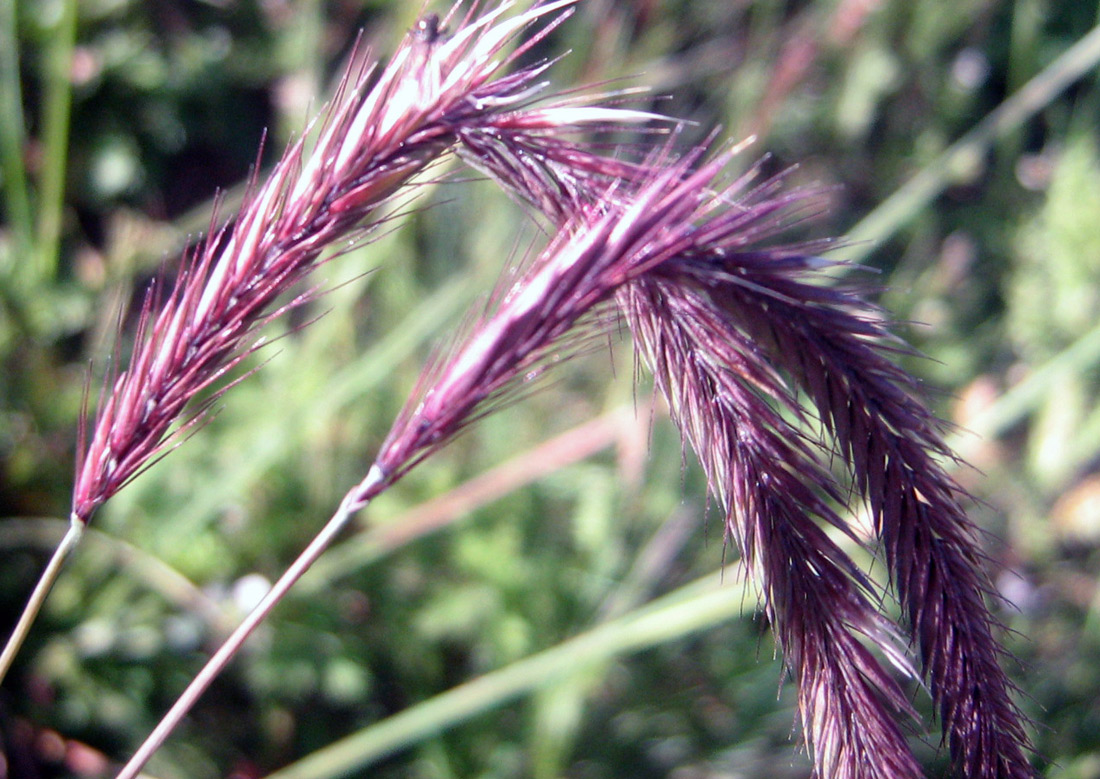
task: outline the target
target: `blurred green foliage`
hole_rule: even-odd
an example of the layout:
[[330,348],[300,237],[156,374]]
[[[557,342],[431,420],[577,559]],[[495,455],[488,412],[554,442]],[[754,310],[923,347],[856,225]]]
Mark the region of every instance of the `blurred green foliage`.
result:
[[[154,777],[260,776],[312,755],[295,776],[329,776],[336,758],[321,749],[353,733],[362,739],[343,753],[353,775],[433,777],[806,777],[791,700],[754,599],[732,568],[723,581],[721,524],[668,422],[635,387],[630,344],[618,343],[569,364],[545,390],[486,420],[378,501],[279,610],[149,767]],[[551,73],[561,87],[612,79],[651,86],[656,109],[698,122],[687,136],[756,134],[776,170],[797,163],[791,182],[826,186],[832,203],[813,233],[842,236],[916,176],[945,182],[871,237],[868,282],[925,358],[907,358],[944,417],[959,425],[959,449],[978,467],[959,476],[983,501],[973,516],[987,530],[992,579],[1014,607],[1002,613],[1023,705],[1032,717],[1044,777],[1100,778],[1100,317],[1100,146],[1096,73],[1038,95],[1029,114],[959,158],[943,153],[1097,24],[1097,5],[1068,0],[929,0],[738,0],[586,0],[540,50],[571,53]],[[215,189],[229,190],[221,212],[230,212],[252,165],[267,166],[321,104],[359,29],[382,57],[414,22],[420,5],[366,0],[158,0],[0,1],[0,203],[0,607],[11,625],[64,523],[85,373],[103,376],[117,332],[132,338],[130,311],[149,280],[210,224]],[[10,776],[97,776],[131,753],[262,585],[279,574],[358,479],[426,360],[517,248],[542,240],[528,218],[483,181],[426,185],[417,209],[371,243],[322,268],[315,324],[276,323],[260,370],[226,395],[210,424],[109,504],[55,590],[0,696],[0,729]],[[932,776],[948,771],[933,738],[922,750]]]

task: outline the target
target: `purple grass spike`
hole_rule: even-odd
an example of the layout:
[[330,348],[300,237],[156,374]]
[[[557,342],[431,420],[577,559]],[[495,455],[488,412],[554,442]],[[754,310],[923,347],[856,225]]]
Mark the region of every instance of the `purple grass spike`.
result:
[[[312,297],[309,291],[289,300],[290,292],[317,266],[327,248],[343,251],[366,238],[393,210],[388,208],[424,169],[459,147],[468,152],[466,138],[493,138],[536,168],[560,165],[565,155],[583,169],[603,169],[605,177],[630,173],[630,165],[601,163],[599,156],[571,142],[553,140],[580,127],[616,128],[650,120],[651,114],[591,105],[573,96],[541,103],[547,61],[515,68],[516,62],[572,12],[573,0],[540,2],[508,17],[516,3],[506,0],[479,15],[476,1],[460,19],[461,2],[442,20],[428,15],[410,31],[386,68],[376,68],[355,53],[330,105],[314,129],[290,146],[262,185],[256,172],[239,212],[219,229],[215,212],[208,237],[188,252],[174,283],[161,279],[151,284],[140,311],[133,352],[125,363],[117,346],[90,429],[86,414],[81,415],[69,529],[0,655],[0,681],[4,677],[55,579],[97,509],[200,425],[212,403],[241,379],[229,376],[248,354],[262,345],[261,326]],[[554,155],[539,161],[535,139]]]
[[453,356],[422,376],[418,388],[385,441],[371,471],[385,475],[384,483],[373,482],[375,491],[384,489],[424,458],[448,442],[521,383],[537,376],[546,360],[571,353],[586,331],[581,321],[590,320],[619,287],[679,253],[689,236],[693,225],[708,213],[709,186],[729,159],[722,155],[693,173],[688,168],[694,157],[661,170],[629,200],[621,200],[614,185],[603,193],[605,206],[581,211],[509,289],[501,291],[496,311],[477,320],[465,341],[453,349]]
[[[1026,755],[1030,748],[1024,727],[1026,721],[1013,700],[1014,687],[1000,666],[1002,651],[994,636],[998,627],[985,602],[990,589],[982,569],[985,559],[963,505],[968,497],[941,465],[953,459],[940,434],[941,424],[916,398],[916,381],[889,359],[904,347],[884,327],[876,312],[851,293],[810,283],[808,261],[794,254],[786,261],[804,269],[793,274],[761,257],[736,265],[718,254],[670,270],[692,285],[710,287],[709,295],[741,330],[751,335],[775,364],[787,370],[811,398],[851,470],[853,480],[867,500],[897,593],[917,646],[958,770],[966,777],[1027,777],[1033,775]],[[716,271],[738,282],[712,284]]]
[[900,669],[909,667],[888,622],[878,613],[873,585],[813,519],[819,517],[847,532],[845,522],[832,507],[842,493],[821,461],[820,451],[802,437],[764,398],[773,398],[797,415],[798,406],[786,383],[744,335],[728,329],[722,311],[702,296],[663,284],[664,270],[706,250],[734,254],[757,246],[776,231],[776,216],[802,200],[788,196],[775,197],[770,185],[744,191],[750,176],[724,186],[719,182],[733,151],[691,170],[703,154],[699,150],[674,164],[647,164],[655,172],[632,194],[614,185],[573,215],[550,246],[502,296],[494,312],[478,321],[450,358],[430,370],[388,436],[356,500],[366,502],[469,425],[553,353],[570,352],[572,340],[587,333],[583,322],[614,293],[688,441],[695,447],[714,490],[727,510],[729,535],[739,544],[763,591],[765,604],[798,685],[804,724],[821,775],[845,777],[917,777],[921,774],[896,717],[916,718],[898,684],[861,642],[861,637],[879,646]]
[[[679,384],[689,380],[710,391],[728,381],[727,372],[796,415],[805,414],[790,385],[804,391],[830,439],[817,443],[828,452],[835,448],[848,464],[855,489],[870,505],[875,528],[960,776],[976,779],[1033,776],[1026,718],[1013,700],[1016,690],[999,664],[1003,653],[995,635],[998,627],[985,601],[991,592],[982,567],[985,560],[963,505],[969,499],[943,467],[954,459],[942,439],[940,421],[917,399],[916,381],[891,360],[907,348],[884,326],[880,312],[853,293],[833,287],[817,275],[828,262],[815,255],[828,245],[785,247],[764,245],[808,201],[804,192],[782,193],[780,180],[774,178],[743,194],[733,209],[741,212],[697,231],[695,248],[656,268],[617,295],[640,351],[655,371],[685,436],[699,454],[711,486],[731,515],[730,532],[761,575],[779,578],[762,584],[766,606],[786,651],[800,690],[800,706],[820,776],[912,776],[911,758],[902,758],[896,732],[887,740],[875,707],[862,737],[846,730],[857,721],[844,718],[864,705],[853,699],[823,703],[821,679],[879,681],[854,646],[822,622],[821,612],[804,605],[801,623],[779,612],[797,601],[797,587],[816,588],[840,574],[853,575],[845,563],[833,571],[791,553],[791,544],[815,537],[807,525],[780,520],[792,512],[771,492],[787,490],[783,498],[835,524],[838,516],[794,497],[791,481],[796,475],[817,490],[837,494],[830,475],[819,468],[788,469],[791,455],[808,453],[798,442],[807,432],[786,431],[784,457],[759,460],[750,447],[765,444],[759,423],[769,417],[745,403],[754,397],[728,391],[718,403],[693,409]],[[570,167],[558,165],[561,141],[530,138],[523,157],[498,144],[491,165],[479,164],[506,189],[556,223],[600,200],[608,175],[645,180],[642,166],[610,172],[588,162]],[[800,651],[814,629],[829,636],[829,653]],[[783,533],[753,531],[751,522],[765,522],[764,502]],[[860,633],[867,615],[858,620],[839,618]],[[760,482],[745,482],[745,471],[759,474]],[[788,565],[765,565],[775,554]],[[858,592],[843,596],[850,610]],[[769,483],[764,495],[747,489]],[[714,413],[730,416],[723,424]]]
[[908,621],[960,775],[987,778],[1032,776],[1023,716],[1011,697],[1015,691],[999,664],[1002,650],[993,635],[996,626],[984,599],[988,591],[982,568],[983,557],[962,504],[966,497],[938,460],[951,457],[939,434],[940,423],[915,397],[915,381],[888,358],[904,348],[882,325],[878,312],[848,291],[822,286],[814,279],[821,261],[799,249],[773,253],[746,252],[732,255],[716,248],[661,268],[679,294],[704,294],[723,314],[728,327],[749,336],[772,365],[787,372],[811,399],[850,468],[855,485],[869,503],[895,587]]
[[[266,322],[309,297],[308,293],[280,307],[279,300],[317,265],[324,250],[340,241],[362,239],[381,217],[372,215],[430,164],[449,151],[465,134],[492,133],[503,142],[538,132],[545,137],[583,125],[648,121],[647,113],[565,103],[531,108],[545,84],[538,80],[547,66],[542,62],[508,73],[506,67],[569,14],[574,0],[556,0],[507,18],[512,3],[504,2],[478,18],[465,17],[452,33],[440,28],[452,20],[426,22],[412,30],[384,70],[358,64],[348,70],[320,127],[312,152],[303,138],[289,148],[265,183],[254,186],[237,216],[192,251],[170,292],[161,283],[150,291],[140,317],[137,342],[127,368],[111,380],[100,402],[88,444],[78,459],[72,509],[73,520],[86,524],[95,510],[179,440],[180,434],[203,416],[204,405],[185,418],[185,409],[200,394],[226,391],[225,377],[257,344],[255,331]],[[526,30],[527,35],[516,51],[508,52],[510,42]]]
[[[174,284],[157,281],[144,298],[130,360],[109,372],[91,430],[81,430],[69,534],[48,569],[54,575],[96,510],[200,423],[211,401],[233,385],[232,371],[260,344],[259,328],[313,295],[290,296],[331,247],[363,240],[426,169],[453,151],[555,225],[555,237],[496,296],[452,350],[425,371],[363,481],[349,492],[332,519],[192,684],[121,774],[132,778],[266,615],[358,510],[439,448],[607,330],[620,314],[724,512],[727,537],[743,554],[797,691],[800,719],[818,778],[907,779],[922,776],[905,728],[916,716],[902,687],[903,677],[924,675],[959,775],[971,779],[1030,778],[1028,722],[1013,699],[1016,691],[1003,669],[978,532],[965,514],[968,497],[944,466],[952,460],[939,422],[918,399],[916,381],[892,361],[905,348],[859,295],[821,282],[819,245],[782,246],[780,232],[813,209],[807,192],[785,190],[781,177],[759,180],[755,169],[729,182],[726,170],[738,147],[708,159],[702,146],[675,160],[667,145],[641,162],[599,154],[599,146],[575,140],[576,133],[643,125],[659,116],[609,105],[628,94],[543,97],[548,61],[513,67],[571,13],[575,0],[546,0],[509,15],[518,3],[506,0],[488,9],[457,3],[446,16],[424,15],[385,67],[352,64],[315,131],[290,146],[264,183],[255,178],[239,212],[189,252]],[[882,593],[844,549],[866,543],[845,517],[850,498],[864,500],[918,660],[911,661],[879,603]],[[20,626],[28,626],[52,579],[44,577]],[[0,679],[24,635],[18,631],[0,658]]]

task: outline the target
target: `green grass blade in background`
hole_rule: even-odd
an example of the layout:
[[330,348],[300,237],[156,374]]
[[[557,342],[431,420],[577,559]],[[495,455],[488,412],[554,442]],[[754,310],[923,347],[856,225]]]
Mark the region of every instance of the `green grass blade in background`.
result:
[[406,749],[461,722],[586,668],[628,653],[687,637],[695,632],[716,626],[742,613],[746,585],[723,582],[723,575],[740,582],[744,574],[737,567],[724,573],[714,572],[618,619],[607,622],[547,650],[466,683],[352,735],[270,775],[267,779],[324,779],[348,775],[402,749]]
[[0,257],[7,265],[0,267],[0,278],[9,277],[19,268],[19,263],[29,261],[33,239],[33,224],[26,172],[24,163],[25,123],[22,99],[22,83],[19,66],[20,42],[17,33],[17,0],[0,0],[0,111],[5,118],[0,124],[0,160],[2,164],[5,215],[8,227],[12,234],[12,244],[9,257]]
[[844,252],[849,262],[860,262],[918,214],[960,176],[967,176],[977,165],[995,141],[1014,130],[1047,106],[1062,92],[1100,63],[1100,25],[1076,42],[1052,63],[986,116],[971,130],[951,146],[933,162],[927,165],[857,223],[844,238],[851,246]]
[[36,274],[43,286],[56,276],[62,229],[67,170],[73,71],[73,57],[77,28],[78,0],[63,0],[56,26],[52,33],[46,61],[45,97],[43,103],[42,151],[44,163],[40,175],[37,209],[38,213]]

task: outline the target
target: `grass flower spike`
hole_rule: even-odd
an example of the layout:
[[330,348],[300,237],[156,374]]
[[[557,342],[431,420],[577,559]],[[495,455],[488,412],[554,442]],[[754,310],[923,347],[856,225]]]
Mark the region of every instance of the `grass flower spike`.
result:
[[[737,449],[731,456],[714,449],[713,434],[699,439],[694,425],[684,428],[721,495],[731,492],[714,473],[730,467],[731,478],[745,486],[726,507],[744,523],[763,502],[766,531],[739,532],[747,558],[761,558],[768,604],[773,600],[773,577],[784,583],[783,599],[799,616],[792,636],[782,617],[776,621],[780,644],[816,639],[810,629],[824,613],[840,615],[827,567],[814,557],[827,557],[825,540],[806,546],[813,534],[806,525],[797,555],[792,554],[781,527],[796,528],[782,504],[794,501],[807,505],[790,479],[821,488],[830,480],[821,470],[794,465],[789,442],[799,440],[796,430],[780,435],[786,446],[778,450],[759,429],[782,430],[759,402],[760,395],[783,401],[791,395],[786,385],[772,386],[742,368],[741,354],[784,373],[809,396],[850,468],[854,484],[869,503],[891,573],[961,775],[971,777],[1030,777],[1024,719],[1011,698],[1013,690],[998,662],[1001,654],[985,597],[987,590],[974,531],[961,505],[966,496],[944,470],[939,458],[950,457],[938,434],[938,422],[916,399],[912,380],[888,358],[901,348],[873,311],[855,295],[813,281],[821,261],[801,251],[733,252],[714,247],[666,265],[642,285],[657,284],[662,295],[655,301],[651,293],[626,300],[631,322],[660,316],[662,325],[633,328],[676,409],[684,409],[682,383],[697,381],[720,365],[755,392],[723,392],[717,410],[731,414]],[[853,688],[850,673],[834,676],[846,662],[860,655],[857,648],[835,640],[835,627],[818,635],[811,660],[824,661],[820,666],[795,668],[801,684],[808,673],[816,693],[800,696],[808,733],[833,743],[818,763],[825,775],[850,776],[878,775],[865,766],[865,756],[897,754],[894,750],[863,751],[867,744],[843,744],[832,737],[859,733],[846,725],[858,711],[819,704],[821,683],[847,696]],[[664,341],[684,329],[688,347],[668,357]],[[687,327],[684,310],[698,312],[709,327]],[[835,517],[811,505],[814,513],[836,525]],[[763,550],[779,556],[771,568]],[[883,776],[908,775],[892,767]]]
[[859,635],[870,639],[904,666],[891,629],[873,604],[877,595],[857,567],[816,522],[819,517],[843,530],[844,522],[833,508],[839,493],[817,450],[765,399],[778,400],[797,415],[798,410],[782,381],[769,369],[750,340],[742,336],[732,338],[725,317],[703,297],[672,290],[660,280],[645,279],[627,288],[619,297],[641,351],[688,442],[692,445],[726,514],[727,532],[740,548],[761,589],[766,612],[798,688],[803,725],[821,777],[919,777],[921,772],[894,717],[899,713],[915,716],[897,683],[860,642]]
[[[856,491],[868,502],[891,576],[959,771],[966,777],[1031,777],[1024,717],[1013,700],[1014,690],[1002,668],[994,620],[984,600],[989,593],[975,531],[962,505],[968,498],[943,467],[953,459],[941,436],[941,424],[919,400],[915,381],[891,359],[907,349],[888,331],[879,312],[856,295],[817,277],[826,262],[815,254],[825,246],[769,246],[769,240],[807,204],[806,193],[782,193],[780,179],[773,179],[738,196],[725,215],[694,231],[692,247],[626,287],[616,295],[638,348],[727,513],[727,530],[757,573],[767,610],[800,688],[800,708],[821,776],[916,776],[920,772],[886,710],[910,711],[898,691],[849,633],[849,627],[892,651],[883,625],[862,593],[870,594],[859,572],[808,518],[814,516],[851,533],[831,506],[848,494],[821,462],[820,453],[836,452],[847,463]],[[524,159],[501,155],[491,173],[505,187],[556,222],[571,210],[601,201],[602,172],[558,174],[557,168],[541,166],[536,176]],[[806,425],[794,429],[776,408],[797,420],[807,415],[797,392],[803,392],[832,439],[807,443]]]
[[476,322],[465,341],[452,350],[454,355],[424,375],[404,412],[389,434],[374,465],[363,500],[392,483],[415,464],[446,443],[478,417],[493,408],[493,401],[513,390],[517,381],[528,381],[539,374],[538,366],[553,357],[570,354],[589,331],[580,323],[591,320],[620,287],[677,255],[690,240],[693,225],[709,211],[710,185],[729,159],[723,155],[693,172],[688,167],[694,156],[660,171],[629,199],[620,199],[616,186],[604,192],[604,206],[579,211],[550,245],[502,295],[496,311]]
[[717,253],[671,270],[681,276],[679,288],[700,288],[738,330],[752,337],[772,364],[783,367],[812,400],[819,416],[830,430],[858,488],[868,502],[899,599],[910,626],[958,768],[965,777],[1030,777],[1024,719],[1012,699],[1013,688],[999,664],[1001,652],[994,634],[997,627],[984,601],[988,590],[977,535],[962,506],[967,497],[942,466],[952,458],[940,434],[940,423],[916,398],[915,381],[888,358],[901,348],[869,307],[852,294],[810,283],[804,277],[810,268],[791,274],[783,265],[800,264],[797,256],[775,263],[751,257],[742,263]]
[[[0,659],[2,679],[61,566],[97,509],[169,449],[202,417],[211,400],[232,385],[227,376],[249,352],[260,346],[257,329],[310,296],[281,301],[321,261],[324,250],[361,239],[387,215],[380,207],[394,199],[415,176],[451,150],[463,135],[491,134],[499,143],[570,132],[579,126],[633,123],[650,118],[641,112],[580,106],[573,100],[531,108],[546,84],[538,80],[548,64],[542,61],[510,72],[510,66],[568,14],[575,0],[556,0],[508,17],[509,1],[478,17],[442,20],[426,16],[407,36],[389,64],[379,71],[365,62],[352,62],[310,147],[308,134],[288,148],[264,184],[255,183],[236,216],[190,252],[173,286],[160,281],[149,290],[142,307],[133,350],[125,368],[109,377],[89,435],[81,430],[72,502],[70,531],[56,551]],[[450,35],[443,27],[453,22],[459,26]],[[576,148],[575,160],[591,156]],[[508,48],[523,33],[527,34],[515,48]],[[572,145],[554,146],[555,155]]]
[[691,172],[694,156],[660,171],[630,199],[619,199],[615,187],[605,192],[604,205],[579,214],[501,296],[496,310],[476,322],[466,340],[451,351],[454,355],[427,370],[407,406],[390,431],[365,479],[346,494],[337,512],[205,666],[120,774],[120,779],[132,779],[256,627],[346,525],[350,518],[425,458],[494,407],[493,402],[539,374],[541,365],[553,358],[571,354],[589,331],[585,327],[619,288],[683,251],[690,243],[693,226],[712,212],[710,184],[729,160],[726,154]]
[[215,233],[193,252],[176,284],[163,302],[151,291],[142,312],[136,346],[127,369],[115,379],[98,412],[90,442],[78,466],[73,499],[73,518],[86,523],[96,509],[150,463],[172,437],[170,432],[191,400],[220,381],[250,347],[255,330],[279,312],[275,302],[314,267],[325,249],[369,230],[374,212],[467,133],[488,132],[500,123],[499,137],[518,124],[527,132],[567,128],[554,117],[558,109],[574,122],[628,121],[640,117],[631,112],[541,108],[525,123],[510,115],[533,99],[543,85],[535,82],[546,65],[539,64],[506,74],[505,67],[546,33],[546,24],[509,55],[504,47],[519,33],[542,19],[558,20],[573,0],[558,0],[510,18],[502,18],[509,2],[476,20],[467,20],[447,38],[433,16],[422,21],[408,36],[387,67],[373,79],[370,67],[353,65],[342,82],[311,151],[303,138],[287,151],[268,180],[249,197],[230,225]]
[[[420,174],[454,153],[543,216],[554,227],[545,249],[527,254],[458,337],[425,368],[360,482],[349,490],[325,526],[209,661],[119,775],[133,779],[264,618],[362,508],[474,423],[535,384],[542,374],[626,323],[640,364],[647,366],[724,516],[726,536],[743,557],[797,693],[800,720],[817,776],[844,779],[916,779],[923,775],[906,731],[919,719],[901,683],[906,676],[926,680],[959,775],[973,779],[1022,779],[1029,776],[1027,724],[1003,669],[977,531],[966,516],[967,495],[944,466],[952,460],[940,423],[919,400],[917,383],[892,361],[905,348],[861,296],[820,279],[822,244],[784,245],[783,231],[815,208],[812,193],[787,190],[782,176],[762,180],[756,167],[737,177],[728,172],[740,146],[709,157],[706,144],[677,157],[668,143],[638,163],[575,140],[576,131],[615,129],[649,122],[655,115],[599,104],[610,96],[544,96],[547,60],[516,67],[571,11],[576,0],[553,0],[528,6],[507,0],[486,10],[457,3],[445,17],[423,16],[383,68],[356,57],[316,127],[292,144],[262,183],[257,172],[240,210],[190,251],[174,282],[157,281],[144,298],[130,359],[112,366],[89,431],[81,429],[68,535],[58,548],[0,660],[2,678],[58,570],[97,510],[179,441],[234,382],[233,372],[262,342],[261,327],[314,295],[295,291],[330,251],[360,241],[391,216],[395,200],[413,195]],[[899,629],[884,613],[882,590],[844,549],[861,545],[880,551],[905,624]],[[869,508],[877,549],[847,519],[861,501]]]

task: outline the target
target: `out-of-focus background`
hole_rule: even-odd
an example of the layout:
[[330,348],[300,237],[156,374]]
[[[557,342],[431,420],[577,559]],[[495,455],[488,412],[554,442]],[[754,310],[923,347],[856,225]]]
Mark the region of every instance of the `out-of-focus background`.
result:
[[[550,72],[559,87],[624,78],[666,98],[639,102],[699,124],[686,135],[759,136],[747,158],[769,151],[775,169],[798,163],[791,181],[828,187],[831,207],[805,234],[850,237],[835,257],[863,260],[877,272],[856,274],[926,358],[906,358],[941,415],[958,426],[953,442],[973,466],[958,477],[979,499],[972,516],[986,530],[991,579],[1012,606],[999,611],[1023,708],[1032,717],[1043,777],[1100,778],[1100,145],[1095,4],[1076,0],[811,0],[587,0],[540,50],[571,53]],[[770,632],[737,568],[699,474],[642,377],[637,391],[629,341],[612,339],[610,346],[565,366],[544,390],[487,419],[377,502],[286,601],[148,767],[152,777],[259,777],[293,764],[292,777],[806,777],[810,772]],[[215,191],[224,190],[231,211],[267,128],[266,167],[329,95],[357,32],[384,58],[424,8],[380,0],[2,0],[0,11],[0,633],[6,635],[65,525],[84,376],[102,376],[124,312],[158,271],[172,268],[187,240],[208,228]],[[531,219],[492,188],[456,169],[452,182],[424,187],[419,209],[369,244],[325,265],[316,282],[333,290],[309,311],[270,330],[288,335],[256,357],[267,364],[225,396],[214,420],[100,511],[0,692],[0,764],[10,777],[100,777],[131,753],[223,635],[304,545],[363,471],[429,355],[517,251],[542,240]],[[931,776],[949,775],[936,730],[914,740]],[[930,717],[927,693],[914,686],[914,703]],[[290,329],[324,309],[328,314],[302,330]]]

